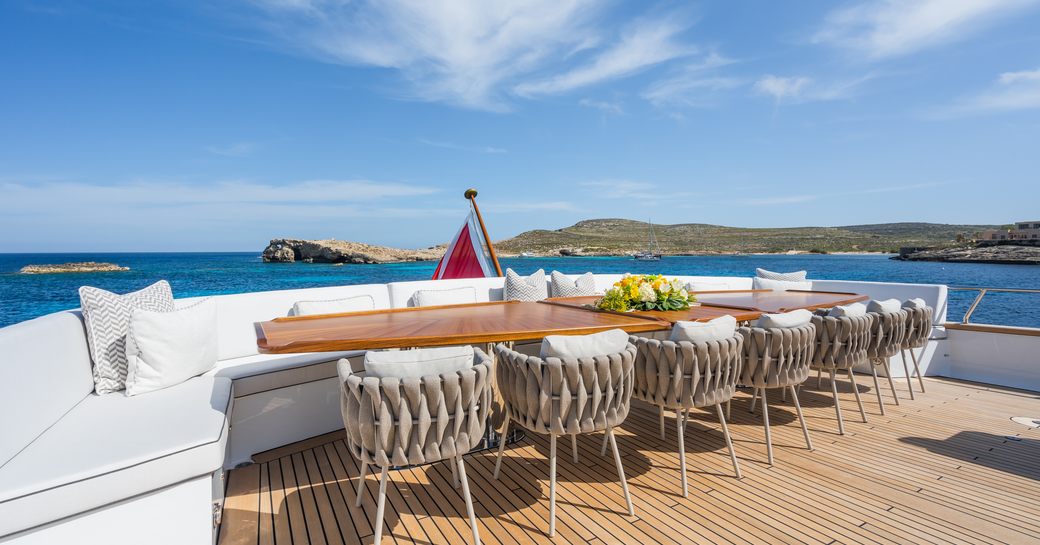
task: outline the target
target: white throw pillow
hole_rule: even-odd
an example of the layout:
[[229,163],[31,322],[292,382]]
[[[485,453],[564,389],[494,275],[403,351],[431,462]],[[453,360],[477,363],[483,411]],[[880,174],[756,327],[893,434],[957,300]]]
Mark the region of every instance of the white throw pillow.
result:
[[291,315],[300,316],[343,313],[359,311],[372,310],[376,307],[374,299],[371,295],[360,295],[352,297],[331,300],[299,301],[294,304]]
[[862,303],[851,303],[851,304],[840,306],[836,306],[830,309],[827,316],[836,317],[857,317],[866,315],[867,311],[866,305]]
[[813,315],[809,310],[802,309],[779,314],[763,314],[756,323],[756,327],[763,328],[794,328],[801,327],[810,323]]
[[686,288],[688,292],[722,291],[729,291],[730,289],[729,284],[725,283],[701,282],[691,282],[686,284]]
[[548,298],[548,292],[544,270],[540,269],[528,276],[522,277],[510,268],[507,268],[505,277],[504,288],[504,300],[531,301],[538,301]]
[[476,303],[476,289],[470,285],[456,288],[437,290],[422,290],[416,291],[413,297],[414,306],[420,307],[463,304]]
[[462,346],[409,350],[377,351],[367,351],[364,358],[365,376],[379,378],[420,378],[425,376],[451,373],[471,368],[474,362],[474,350],[472,346]]
[[127,369],[126,339],[133,310],[138,309],[169,313],[176,308],[170,285],[167,281],[162,280],[138,291],[121,295],[97,288],[86,286],[80,288],[79,292],[91,358],[93,362],[93,375],[96,394],[104,394],[122,390],[126,381]]
[[193,305],[170,312],[159,312],[136,309],[132,314],[127,346],[128,369],[126,380],[126,395],[131,396],[170,387],[202,374],[215,367],[218,357],[217,328],[217,302],[208,298]]
[[541,345],[539,356],[544,359],[549,357],[566,358],[584,358],[614,354],[624,351],[628,344],[628,333],[619,329],[613,329],[603,332],[586,335],[551,335],[544,338]]
[[807,291],[811,290],[812,285],[810,281],[787,281],[777,280],[755,277],[753,280],[752,289],[757,290],[771,290],[775,291],[798,290],[803,290]]
[[737,322],[734,316],[726,315],[704,322],[677,321],[673,327],[669,340],[677,342],[686,341],[697,343],[709,341],[726,339],[735,336]]
[[558,271],[552,271],[551,276],[551,291],[553,297],[572,297],[596,295],[595,278],[591,272],[586,273],[573,280]]
[[913,298],[907,300],[902,303],[902,308],[921,309],[927,308],[927,303],[921,298]]
[[900,311],[902,307],[899,299],[894,299],[878,300],[870,300],[867,305],[867,312],[874,312],[895,313]]
[[756,277],[772,280],[787,281],[806,281],[807,271],[804,270],[787,273],[782,273],[774,272],[759,268],[756,268]]

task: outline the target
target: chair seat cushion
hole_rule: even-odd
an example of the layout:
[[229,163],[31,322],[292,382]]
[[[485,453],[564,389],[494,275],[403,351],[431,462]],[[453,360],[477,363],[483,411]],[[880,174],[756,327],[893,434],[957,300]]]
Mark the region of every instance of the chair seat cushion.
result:
[[696,343],[725,339],[735,336],[737,321],[732,315],[725,315],[706,322],[677,321],[673,327],[669,340],[677,342],[686,341]]
[[762,328],[796,328],[804,326],[810,323],[813,315],[810,311],[802,309],[792,311],[778,314],[763,314],[757,321],[756,326]]
[[0,469],[0,537],[214,472],[223,466],[233,383],[226,378],[196,377],[178,385],[144,395],[129,397],[122,394],[89,395],[42,435]]
[[549,357],[564,358],[585,358],[615,354],[624,351],[628,344],[628,334],[619,328],[598,333],[587,335],[553,335],[547,336],[543,339],[540,351],[540,357],[544,359]]
[[467,346],[432,348],[426,349],[387,351],[370,351],[365,354],[364,361],[365,372],[368,377],[383,378],[413,378],[450,373],[470,368],[474,362],[474,348]]
[[841,305],[831,308],[827,315],[833,317],[853,317],[866,315],[867,311],[866,305],[862,303],[853,303],[846,305]]

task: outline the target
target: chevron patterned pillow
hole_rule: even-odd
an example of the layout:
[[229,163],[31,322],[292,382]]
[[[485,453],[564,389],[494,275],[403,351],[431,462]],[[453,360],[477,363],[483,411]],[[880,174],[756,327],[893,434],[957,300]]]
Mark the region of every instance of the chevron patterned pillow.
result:
[[569,277],[557,271],[552,271],[551,275],[552,293],[553,297],[571,297],[596,295],[595,280],[593,275],[590,271],[572,281]]
[[756,277],[770,280],[789,281],[805,281],[808,273],[805,270],[785,273],[774,272],[759,268],[756,268]]
[[132,310],[139,309],[160,312],[171,312],[176,310],[171,287],[167,281],[163,280],[138,291],[121,295],[97,288],[85,286],[79,289],[81,304],[93,366],[93,376],[97,395],[124,390],[127,370],[126,338],[129,330]]
[[548,298],[548,291],[546,283],[544,270],[540,269],[526,277],[522,277],[511,269],[507,268],[505,277],[504,290],[504,300],[529,301],[538,301]]

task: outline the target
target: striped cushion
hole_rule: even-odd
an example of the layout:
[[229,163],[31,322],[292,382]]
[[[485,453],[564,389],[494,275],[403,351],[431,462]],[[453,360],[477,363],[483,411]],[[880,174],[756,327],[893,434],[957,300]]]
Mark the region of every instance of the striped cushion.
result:
[[126,382],[128,358],[126,352],[126,344],[133,310],[137,309],[158,312],[171,312],[176,310],[171,287],[167,281],[163,280],[138,291],[121,295],[97,288],[85,286],[79,289],[81,304],[91,356],[94,364],[93,373],[96,394],[104,394],[123,390]]
[[505,277],[504,290],[504,300],[529,301],[537,301],[542,300],[548,297],[548,292],[546,283],[544,270],[540,269],[526,277],[522,277],[510,268],[507,268]]
[[782,273],[774,272],[759,268],[756,268],[756,277],[772,280],[787,281],[797,282],[798,281],[805,281],[807,276],[807,271],[804,270],[787,273]]
[[552,293],[553,297],[572,297],[596,295],[595,280],[593,274],[589,272],[582,275],[573,281],[565,275],[557,271],[553,271],[551,275]]

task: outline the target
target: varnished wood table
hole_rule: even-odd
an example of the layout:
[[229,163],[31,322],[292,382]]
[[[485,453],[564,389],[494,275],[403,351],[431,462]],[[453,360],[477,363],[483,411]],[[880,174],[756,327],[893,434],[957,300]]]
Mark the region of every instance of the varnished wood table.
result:
[[548,305],[553,305],[584,309],[585,311],[620,315],[637,316],[660,320],[668,323],[669,329],[676,321],[706,321],[726,315],[733,315],[739,321],[749,321],[757,319],[762,313],[762,311],[700,305],[695,305],[686,310],[664,311],[642,311],[624,312],[602,311],[595,308],[595,304],[601,296],[581,296],[579,297],[551,298],[542,302]]
[[258,349],[264,353],[288,353],[424,347],[534,340],[553,334],[588,334],[619,328],[631,333],[668,329],[672,324],[652,317],[595,312],[575,307],[527,302],[508,301],[431,307],[388,309],[337,314],[278,318],[256,324]]
[[782,291],[762,290],[742,290],[738,291],[723,291],[695,293],[698,302],[705,306],[721,307],[733,309],[757,311],[761,313],[778,313],[801,309],[813,310],[864,301],[868,296],[853,293],[793,290]]

